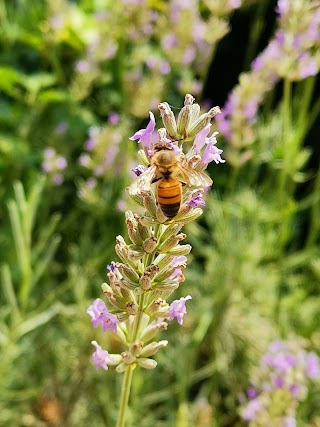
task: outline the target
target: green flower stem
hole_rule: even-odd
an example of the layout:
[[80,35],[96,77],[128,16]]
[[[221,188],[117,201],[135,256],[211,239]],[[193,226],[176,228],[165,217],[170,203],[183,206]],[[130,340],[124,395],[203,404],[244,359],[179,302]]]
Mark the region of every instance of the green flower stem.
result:
[[[133,370],[135,369],[136,364],[129,364],[126,368],[121,389],[120,406],[118,419],[116,427],[124,427],[125,425],[126,415],[128,407],[130,393],[132,381],[133,374]],[[133,326],[131,339],[131,343],[135,342],[137,338],[140,326],[140,324],[144,308],[145,295],[146,294],[142,293],[139,299],[139,310],[135,317]]]
[[134,364],[129,364],[131,365],[127,365],[124,375],[121,392],[120,403],[120,407],[118,420],[116,426],[117,427],[124,427],[125,425],[126,413],[127,413],[129,397],[130,393],[131,386],[133,373],[135,366]]

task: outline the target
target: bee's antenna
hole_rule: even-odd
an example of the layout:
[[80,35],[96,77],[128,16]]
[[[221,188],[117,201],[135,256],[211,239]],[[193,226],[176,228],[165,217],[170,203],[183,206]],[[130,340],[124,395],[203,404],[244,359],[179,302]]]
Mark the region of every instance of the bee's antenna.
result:
[[170,104],[167,104],[173,109],[180,110],[183,108],[180,107],[176,107]]

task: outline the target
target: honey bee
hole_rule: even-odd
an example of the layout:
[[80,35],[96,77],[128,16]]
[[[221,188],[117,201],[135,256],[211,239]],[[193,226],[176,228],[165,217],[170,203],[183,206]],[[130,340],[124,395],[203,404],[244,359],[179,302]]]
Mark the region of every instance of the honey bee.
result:
[[150,190],[152,183],[157,183],[156,188],[156,199],[164,215],[168,218],[174,218],[179,211],[182,199],[182,186],[187,185],[193,187],[206,187],[211,186],[213,182],[210,177],[203,172],[192,169],[184,157],[178,155],[173,151],[172,147],[160,142],[154,145],[154,153],[150,160],[150,164],[147,170],[140,175],[135,182],[133,182],[129,188],[129,194],[134,195],[142,195]]

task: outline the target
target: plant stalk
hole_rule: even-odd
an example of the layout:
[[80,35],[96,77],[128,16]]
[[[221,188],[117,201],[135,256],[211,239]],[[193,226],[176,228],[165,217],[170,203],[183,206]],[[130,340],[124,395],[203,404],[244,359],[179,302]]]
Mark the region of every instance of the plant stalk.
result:
[[116,426],[117,427],[124,427],[125,425],[126,416],[128,407],[129,398],[131,387],[133,372],[135,365],[133,364],[129,364],[126,368],[124,375],[121,392],[120,403],[120,407],[118,419]]

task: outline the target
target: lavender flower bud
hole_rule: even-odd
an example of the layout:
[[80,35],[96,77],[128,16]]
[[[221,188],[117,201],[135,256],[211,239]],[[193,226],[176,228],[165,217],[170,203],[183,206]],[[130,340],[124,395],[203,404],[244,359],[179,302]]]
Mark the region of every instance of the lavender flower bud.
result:
[[175,117],[168,103],[167,102],[163,102],[158,105],[158,107],[164,125],[170,138],[176,141],[179,137],[177,129],[177,126]]
[[143,165],[147,166],[149,165],[149,161],[146,154],[144,150],[139,150],[138,153],[138,157],[141,162],[142,164],[143,162]]
[[143,291],[147,291],[147,290],[151,289],[151,279],[149,274],[145,273],[141,276],[140,281],[140,286]]
[[148,237],[143,243],[143,249],[144,249],[146,253],[150,254],[153,253],[157,245],[157,239],[154,237]]
[[118,354],[110,354],[109,352],[109,356],[108,365],[116,366],[120,363],[122,359],[120,355]]
[[182,136],[184,139],[186,135],[186,131],[190,120],[190,117],[191,105],[185,105],[181,110],[178,117],[177,124],[177,130],[180,136]]
[[200,112],[200,105],[196,103],[192,105],[191,106],[189,114],[189,123],[193,123],[199,116]]
[[181,223],[186,224],[197,219],[198,217],[202,215],[203,211],[201,208],[193,208],[191,209],[188,205],[188,213],[183,215],[182,212],[179,216],[177,215],[176,221],[178,221]]
[[137,218],[138,222],[138,225],[137,230],[139,234],[139,238],[143,241],[149,237],[149,235],[148,228],[141,223],[141,217],[139,217]]
[[140,235],[139,234],[137,229],[138,227],[138,222],[134,215],[133,215],[132,211],[128,211],[125,213],[126,219],[126,223],[129,237],[132,243],[138,246],[142,244],[142,240]]
[[142,341],[138,341],[133,343],[132,343],[129,349],[130,352],[135,356],[140,356],[141,352],[141,351],[143,348],[143,343]]
[[158,299],[154,299],[154,300],[150,306],[148,308],[148,313],[150,316],[154,315],[158,317],[162,317],[160,313],[164,313],[168,311],[169,307],[169,306],[165,301],[165,300],[161,298],[156,298]]
[[115,249],[117,254],[121,260],[125,263],[126,263],[129,261],[128,254],[128,247],[124,240],[122,236],[121,237],[120,235],[116,237],[116,244]]
[[132,284],[138,284],[139,279],[139,275],[129,266],[125,264],[120,263],[116,263],[116,266],[124,277]]
[[163,243],[169,238],[176,235],[181,229],[181,224],[175,224],[177,223],[169,225],[168,225],[165,230],[161,235],[160,239],[159,240],[160,243]]
[[154,263],[154,264],[158,266],[159,270],[159,272],[166,268],[173,259],[174,257],[174,255],[169,254],[163,255],[165,254],[160,254],[155,258]]
[[172,249],[177,246],[179,242],[187,237],[187,235],[183,233],[180,233],[180,234],[170,237],[158,248],[158,252],[160,253],[164,253],[171,250]]
[[160,224],[164,224],[168,219],[163,212],[160,207],[161,206],[157,206],[156,209],[156,217]]
[[129,351],[124,351],[126,352],[122,352],[121,355],[122,359],[125,364],[131,364],[137,361],[136,357]]
[[145,215],[140,218],[140,222],[143,226],[148,227],[152,227],[156,225],[157,223],[157,221],[153,218],[149,216]]
[[167,326],[168,326],[167,322],[163,322],[165,321],[161,322],[157,322],[159,323],[153,322],[144,329],[143,332],[140,337],[141,341],[145,342],[145,343],[149,341],[155,337],[158,333],[160,331],[162,331],[167,330]]
[[178,245],[166,253],[169,253],[171,255],[177,256],[181,255],[185,255],[189,254],[192,248],[191,245],[187,244],[188,245]]
[[168,345],[168,341],[167,340],[163,340],[158,342],[153,342],[142,348],[140,355],[142,357],[149,357],[157,353],[159,349],[166,347]]
[[187,131],[187,136],[188,138],[192,138],[196,136],[203,128],[208,125],[213,117],[221,112],[219,107],[214,107],[207,113],[202,114],[202,115],[188,126]]
[[138,311],[138,305],[132,301],[126,304],[126,310],[129,316],[130,315],[136,315]]
[[157,362],[155,360],[147,358],[138,358],[137,361],[138,365],[143,368],[146,369],[150,370],[156,368],[157,364]]
[[159,267],[157,265],[153,265],[153,264],[149,266],[148,266],[145,271],[145,273],[149,273],[148,274],[152,280],[159,271]]
[[145,209],[149,212],[152,217],[154,217],[156,216],[157,208],[154,196],[150,193],[152,192],[148,192],[144,197],[143,200]]
[[144,253],[141,247],[142,246],[130,245],[128,248],[128,259],[133,262],[140,260],[143,257]]

